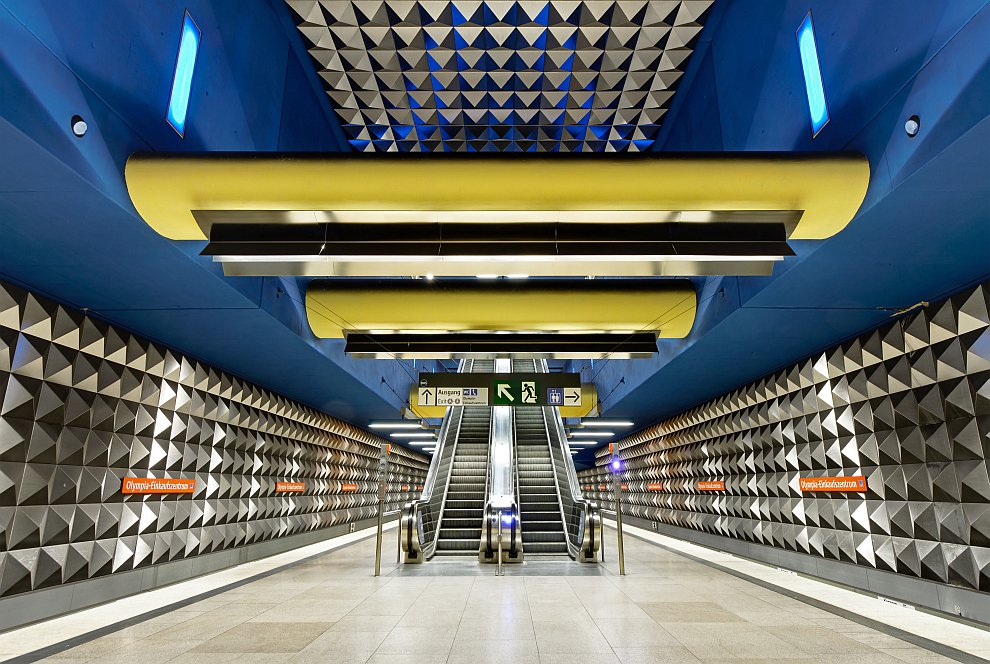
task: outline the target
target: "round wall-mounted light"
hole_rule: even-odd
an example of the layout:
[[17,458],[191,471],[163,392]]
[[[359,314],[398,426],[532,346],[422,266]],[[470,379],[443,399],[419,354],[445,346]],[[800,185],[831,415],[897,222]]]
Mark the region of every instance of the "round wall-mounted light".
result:
[[918,115],[913,115],[905,122],[904,129],[909,138],[913,138],[917,136],[920,130],[920,119]]
[[70,121],[71,130],[75,136],[80,138],[84,136],[88,129],[88,125],[82,117],[78,115],[73,115]]

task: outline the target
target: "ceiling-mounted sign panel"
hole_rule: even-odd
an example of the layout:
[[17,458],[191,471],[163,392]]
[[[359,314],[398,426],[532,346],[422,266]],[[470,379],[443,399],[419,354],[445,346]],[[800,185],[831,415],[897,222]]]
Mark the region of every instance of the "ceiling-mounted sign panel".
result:
[[521,373],[515,374],[497,373],[466,373],[446,374],[424,373],[419,376],[419,386],[417,390],[417,406],[501,405],[520,406],[565,406],[580,407],[583,401],[580,374],[572,373]]

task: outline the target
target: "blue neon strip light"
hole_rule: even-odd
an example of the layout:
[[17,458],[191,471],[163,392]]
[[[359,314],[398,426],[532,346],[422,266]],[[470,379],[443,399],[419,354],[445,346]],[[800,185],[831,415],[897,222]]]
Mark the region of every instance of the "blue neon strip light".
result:
[[180,44],[178,52],[166,118],[170,125],[178,132],[180,136],[184,136],[194,70],[200,44],[201,32],[187,11],[184,16]]
[[801,60],[812,126],[813,138],[830,121],[812,21],[810,11],[796,33]]

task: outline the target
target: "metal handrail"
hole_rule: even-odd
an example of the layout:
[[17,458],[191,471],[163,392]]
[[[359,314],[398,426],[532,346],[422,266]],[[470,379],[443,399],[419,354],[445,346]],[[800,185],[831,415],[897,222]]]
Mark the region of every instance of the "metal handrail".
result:
[[[438,448],[432,460],[424,486],[424,491],[418,499],[411,501],[404,506],[400,526],[404,530],[401,542],[403,550],[407,552],[407,562],[421,562],[429,559],[434,555],[439,537],[441,520],[447,497],[451,473],[447,474],[444,490],[436,515],[436,524],[431,540],[427,542],[423,541],[422,523],[422,510],[432,501],[440,466],[447,450],[447,441],[452,423],[456,418],[456,427],[450,449],[450,456],[452,465],[463,417],[463,406],[458,409],[452,408],[448,411],[438,436]],[[473,366],[473,360],[461,360],[457,371],[463,372]],[[421,552],[422,558],[417,557]]]
[[[554,480],[558,490],[558,499],[565,528],[565,538],[570,556],[583,562],[591,562],[596,560],[601,534],[601,519],[597,504],[584,498],[568,448],[559,411],[556,407],[549,406],[541,409],[547,434],[548,444],[551,448],[551,461],[554,467]],[[560,454],[567,480],[569,497],[579,518],[576,536],[577,542],[572,540],[569,520],[563,506],[562,491],[557,476],[556,462],[553,452],[554,443],[550,428],[551,419],[557,441],[556,447]],[[540,360],[540,372],[549,372],[546,360]]]
[[[479,549],[479,561],[488,562],[497,554],[496,562],[521,562],[522,549],[519,534],[519,514],[517,492],[517,475],[514,428],[515,409],[505,406],[491,406],[485,489],[485,505],[482,534]],[[495,472],[507,473],[507,477],[502,475],[499,492],[494,493]],[[504,448],[508,458],[496,458],[495,452]],[[501,544],[504,536],[509,536],[509,546],[507,552]],[[502,518],[507,513],[510,517],[508,524],[503,523]],[[498,438],[496,433],[500,432],[510,438]],[[502,422],[506,414],[509,422]],[[493,536],[498,541],[493,543]]]
[[[512,454],[514,474],[514,496],[516,505],[521,506],[520,484],[518,462],[519,458],[518,451],[518,437],[516,434],[517,429],[515,408],[512,411],[512,422],[511,431],[513,432],[512,449]],[[522,517],[520,508],[518,516],[519,525],[521,531],[521,523]],[[522,550],[522,544],[520,540],[520,549]]]
[[[449,490],[453,467],[453,461],[456,455],[456,449],[460,439],[461,426],[463,422],[464,406],[459,406],[458,414],[457,430],[453,441],[453,445],[451,453],[451,472],[447,472],[447,477],[444,486],[444,490],[437,516],[437,527],[433,539],[424,550],[427,559],[431,558],[435,552],[437,543],[439,539],[440,527],[446,505]],[[465,372],[470,372],[473,368],[474,360],[465,360]]]

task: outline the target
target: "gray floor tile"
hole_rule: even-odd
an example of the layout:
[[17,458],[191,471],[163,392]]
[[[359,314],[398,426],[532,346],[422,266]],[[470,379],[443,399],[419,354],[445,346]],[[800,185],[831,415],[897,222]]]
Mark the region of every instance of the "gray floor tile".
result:
[[717,604],[710,602],[660,602],[658,603],[642,603],[638,605],[657,622],[662,625],[669,623],[740,623],[745,621],[740,617]]
[[[388,576],[372,578],[373,542],[363,542],[59,653],[52,661],[157,664],[161,662],[268,664],[348,664],[374,662],[473,664],[669,664],[931,664],[952,661],[908,643],[637,540],[626,539],[628,575],[620,578],[601,567],[547,559],[516,567],[505,577],[493,577],[493,568],[470,561],[428,563],[420,567],[429,573],[384,567]],[[616,564],[610,549],[609,570]]]
[[239,625],[193,648],[192,652],[209,653],[296,653],[302,650],[330,627],[330,623],[283,623],[247,623]]

